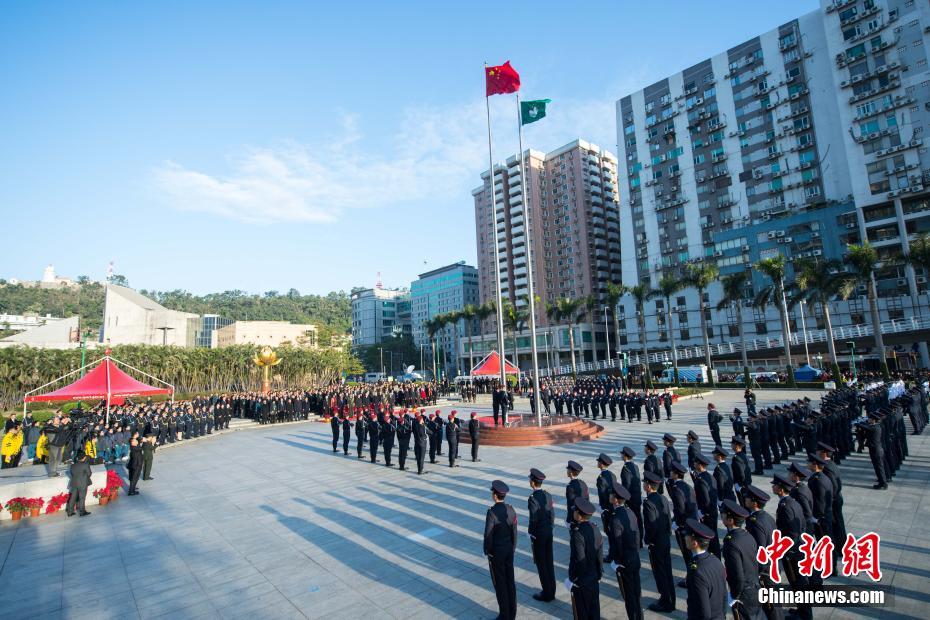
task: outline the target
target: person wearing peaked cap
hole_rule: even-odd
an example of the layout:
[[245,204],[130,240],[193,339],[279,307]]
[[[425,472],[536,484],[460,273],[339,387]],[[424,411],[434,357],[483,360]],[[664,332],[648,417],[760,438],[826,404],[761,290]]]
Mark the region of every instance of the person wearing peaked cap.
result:
[[517,611],[517,603],[514,573],[514,556],[517,543],[517,516],[512,506],[504,501],[510,488],[501,480],[494,480],[491,485],[491,493],[494,504],[487,510],[484,534],[483,552],[488,558],[491,577],[499,608],[499,619],[515,620]]
[[730,455],[725,449],[718,447],[713,450],[713,455],[716,465],[712,474],[717,489],[719,500],[729,499],[736,500],[732,470],[726,461],[726,457]]
[[429,461],[432,465],[436,463],[437,447],[441,442],[441,438],[440,434],[441,430],[441,418],[435,413],[429,415],[429,417],[425,424],[428,438]]
[[697,435],[693,431],[689,430],[687,436],[688,443],[687,454],[687,462],[689,470],[694,468],[694,456],[698,454],[702,453],[702,448]]
[[437,414],[434,421],[436,430],[436,456],[442,456],[443,439],[445,436],[445,422],[439,410],[437,410]]
[[756,559],[758,547],[754,539],[742,526],[749,515],[748,511],[733,500],[724,500],[721,505],[721,519],[727,531],[722,545],[722,557],[725,569],[727,586],[731,597],[739,606],[734,608],[734,617],[743,618],[759,618],[758,591],[760,566]]
[[640,534],[636,516],[625,504],[630,497],[630,492],[620,482],[614,482],[611,491],[611,508],[604,526],[609,548],[607,560],[616,573],[619,588],[622,595],[629,620],[642,620],[643,616],[641,603],[640,562],[639,554],[641,546]]
[[733,430],[734,437],[740,437],[745,436],[746,430],[745,422],[742,416],[742,411],[738,408],[734,408],[733,412],[729,417]]
[[358,414],[356,418],[354,430],[356,438],[356,443],[357,459],[361,460],[363,457],[364,444],[367,436],[367,427],[368,421],[363,414]]
[[581,465],[571,459],[567,464],[566,470],[569,482],[566,488],[566,502],[567,508],[566,523],[571,524],[574,519],[574,512],[577,499],[582,498],[587,499],[589,496],[589,491],[585,482],[579,479],[578,474],[584,469]]
[[449,415],[445,430],[446,438],[448,446],[448,453],[449,467],[458,467],[456,461],[458,458],[458,449],[461,429],[460,422],[456,417],[456,412],[452,411]]
[[680,457],[678,452],[674,445],[676,440],[674,436],[667,433],[663,435],[663,443],[665,447],[662,457],[663,469],[663,474],[666,479],[670,476],[672,463],[676,461],[680,461]]
[[529,475],[529,481],[532,491],[528,499],[528,507],[529,519],[527,531],[531,541],[532,556],[540,579],[541,591],[533,594],[533,598],[540,601],[547,602],[554,600],[556,588],[553,553],[554,502],[550,494],[542,488],[542,484],[546,477],[544,473],[535,468],[531,468]]
[[816,520],[815,533],[818,537],[828,536],[833,537],[833,498],[834,490],[832,482],[823,472],[826,462],[816,454],[810,453],[808,457],[808,462],[813,473],[808,477],[808,487],[811,492],[813,500],[812,510],[813,516]]
[[[801,540],[802,534],[807,532],[808,528],[803,509],[800,503],[789,494],[796,486],[792,478],[783,474],[775,474],[772,480],[772,491],[779,499],[776,511],[775,526],[783,535],[796,542],[786,553],[783,564],[789,584],[796,590],[807,588],[810,584],[809,579],[799,573],[798,567],[803,555],[799,550],[797,541]],[[797,609],[797,615],[806,620],[812,617],[811,606],[800,605]]]
[[644,536],[642,512],[642,498],[640,480],[640,474],[637,466],[633,459],[635,452],[626,445],[622,450],[622,458],[624,462],[620,475],[620,482],[630,493],[631,497],[626,504],[636,517],[640,531],[640,540]]
[[844,500],[842,494],[842,483],[839,466],[833,459],[836,449],[823,442],[817,444],[818,455],[825,461],[823,473],[830,481],[833,487],[832,519],[833,527],[833,534],[837,540],[841,540],[845,541],[847,537],[847,533],[843,511]]
[[648,547],[649,559],[660,600],[649,604],[648,610],[659,613],[666,613],[675,610],[676,596],[672,570],[671,551],[672,510],[669,501],[657,493],[657,489],[662,483],[662,478],[657,474],[648,471],[643,474],[643,488],[647,492],[643,507],[644,537],[642,543]]
[[412,432],[412,424],[408,415],[404,414],[396,423],[396,434],[398,446],[398,466],[400,471],[406,471],[406,463]]
[[713,536],[710,540],[709,551],[719,557],[720,553],[719,539],[717,535],[718,507],[718,497],[716,484],[713,478],[706,468],[710,460],[703,454],[695,455],[694,466],[695,470],[693,476],[695,496],[698,512],[699,521],[705,525],[709,530],[713,532]]
[[612,463],[612,459],[608,455],[601,453],[597,459],[597,466],[600,472],[596,482],[596,487],[598,495],[598,503],[602,512],[602,523],[606,523],[611,506],[610,501],[610,490],[616,480],[616,476],[609,468]]
[[652,453],[655,453],[658,449],[655,443],[651,440],[647,440],[644,445],[645,449],[648,450],[652,451]]
[[686,524],[687,532],[686,541],[692,557],[689,563],[686,581],[688,594],[687,599],[687,618],[717,619],[726,618],[727,602],[726,578],[723,565],[719,559],[708,551],[709,546],[717,536],[716,532],[694,519],[689,519]]
[[374,413],[366,426],[368,433],[370,463],[378,463],[377,458],[378,448],[380,444],[381,430],[382,423],[378,421],[377,417]]
[[[648,440],[645,445],[646,456],[643,463],[643,471],[645,472],[650,471],[656,474],[661,478],[664,473],[662,466],[656,454],[657,446],[650,440]],[[661,482],[658,490],[661,495],[664,491]]]
[[424,474],[425,459],[429,434],[427,422],[422,413],[417,416],[412,425],[411,433],[413,437],[415,458],[417,465],[417,471],[418,475]]
[[468,430],[471,447],[471,454],[472,462],[479,462],[478,454],[480,439],[480,423],[475,412],[471,412],[469,421],[468,422]]
[[602,576],[602,550],[603,542],[601,534],[589,520],[596,507],[586,498],[580,497],[575,501],[575,509],[570,529],[570,555],[568,571],[568,579],[571,585],[571,593],[574,618],[588,620],[597,620],[601,619],[599,597],[599,582]]

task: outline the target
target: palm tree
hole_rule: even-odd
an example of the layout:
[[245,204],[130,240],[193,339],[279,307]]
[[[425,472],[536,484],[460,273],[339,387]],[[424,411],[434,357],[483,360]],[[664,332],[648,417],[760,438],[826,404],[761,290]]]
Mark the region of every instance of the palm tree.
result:
[[852,274],[858,284],[866,286],[870,309],[871,319],[874,335],[875,346],[880,356],[881,371],[885,380],[890,378],[889,370],[885,359],[884,346],[877,300],[877,292],[875,282],[875,273],[879,266],[878,252],[866,241],[861,245],[849,244],[848,249],[848,256],[847,263],[851,268]]
[[803,301],[811,305],[819,305],[824,319],[832,373],[836,380],[842,384],[842,376],[840,372],[833,335],[829,304],[834,299],[847,300],[855,290],[856,282],[853,277],[843,272],[842,261],[832,260],[821,262],[809,260],[796,261],[795,270],[796,291],[792,296],[791,303]]
[[727,275],[722,278],[723,296],[717,307],[718,311],[730,306],[735,309],[742,356],[744,383],[748,387],[750,383],[750,372],[746,347],[742,309],[745,292],[749,279],[749,272],[744,271]]
[[771,280],[772,284],[762,289],[756,297],[755,304],[764,309],[770,302],[774,302],[779,311],[784,348],[787,361],[787,381],[789,387],[796,387],[796,383],[792,365],[789,330],[784,283],[786,269],[784,256],[780,254],[770,258],[760,259],[753,267]]
[[672,357],[673,373],[673,381],[676,386],[680,385],[675,335],[672,322],[671,297],[680,291],[684,288],[684,282],[680,279],[671,275],[665,275],[659,280],[657,289],[650,291],[649,298],[662,298],[665,302],[665,308],[666,328],[668,331]]
[[451,311],[446,314],[447,324],[452,326],[452,338],[455,376],[458,376],[459,372],[459,359],[458,336],[458,325],[463,317],[461,311]]
[[[914,240],[910,242],[907,252],[900,256],[899,262],[910,267],[914,270],[921,269],[926,274],[930,274],[930,234],[926,233],[920,233]],[[918,301],[916,302],[918,313],[922,315],[922,310],[919,304],[919,299],[920,291],[917,290]]]
[[573,377],[576,373],[576,366],[574,336],[574,327],[580,322],[584,315],[584,298],[573,299],[571,298],[564,297],[556,299],[554,303],[549,305],[547,313],[552,319],[560,323],[565,322],[569,327],[569,341],[572,370]]
[[687,284],[697,290],[699,294],[699,303],[701,326],[705,356],[705,363],[707,367],[709,385],[714,387],[715,381],[712,370],[712,364],[706,312],[705,292],[710,285],[719,278],[719,268],[714,264],[705,264],[701,265],[691,264],[689,268],[689,273],[686,279]]
[[510,332],[513,340],[514,363],[519,369],[519,357],[517,343],[517,333],[522,331],[524,323],[528,318],[528,314],[527,310],[518,308],[513,304],[508,301],[504,305],[503,318],[505,330]]
[[462,318],[464,319],[469,351],[469,371],[474,367],[472,345],[472,334],[474,321],[478,316],[478,311],[479,307],[473,304],[465,304],[460,312]]
[[584,307],[588,322],[590,323],[592,330],[591,334],[592,340],[592,361],[596,364],[598,360],[597,358],[596,337],[596,320],[594,316],[594,311],[597,307],[598,303],[598,298],[593,294],[582,297],[582,303]]
[[637,311],[637,319],[640,335],[640,339],[642,344],[643,358],[644,376],[647,388],[651,388],[652,382],[648,356],[648,349],[646,336],[645,319],[645,302],[652,296],[652,289],[646,284],[640,284],[630,287],[625,287],[625,292],[634,298]]
[[441,315],[437,315],[432,318],[424,321],[423,324],[428,334],[431,343],[431,347],[433,371],[433,380],[438,381],[436,357],[436,340],[434,336],[444,328],[444,322]]
[[618,359],[620,356],[620,332],[617,308],[619,301],[625,294],[623,284],[608,283],[606,286],[605,301],[611,312],[613,320],[613,326],[615,341],[615,348]]

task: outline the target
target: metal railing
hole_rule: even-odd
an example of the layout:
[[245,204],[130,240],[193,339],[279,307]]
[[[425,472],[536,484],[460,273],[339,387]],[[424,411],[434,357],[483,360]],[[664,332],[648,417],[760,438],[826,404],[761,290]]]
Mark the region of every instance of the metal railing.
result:
[[[930,316],[887,321],[880,324],[882,334],[896,334],[930,329]],[[837,327],[832,330],[834,342],[874,336],[874,331],[870,323],[847,327]],[[779,334],[771,337],[746,340],[746,353],[761,351],[783,349],[783,336]],[[617,358],[595,362],[586,362],[576,363],[576,372],[588,372],[617,369],[621,367],[621,361]],[[738,341],[710,345],[711,358],[742,353],[742,347]],[[705,358],[704,346],[676,347],[678,362]],[[807,344],[823,343],[827,341],[827,331],[823,329],[807,330]],[[648,364],[672,363],[671,350],[648,354]],[[568,374],[572,372],[571,364],[540,370],[540,376],[550,376]],[[793,332],[789,340],[792,347],[799,347],[804,345],[803,333]],[[639,353],[628,352],[628,365],[643,365],[643,356]]]

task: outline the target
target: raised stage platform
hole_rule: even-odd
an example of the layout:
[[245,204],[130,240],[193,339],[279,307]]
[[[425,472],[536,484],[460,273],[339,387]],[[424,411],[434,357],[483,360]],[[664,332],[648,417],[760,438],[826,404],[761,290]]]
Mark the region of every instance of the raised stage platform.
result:
[[[535,415],[510,413],[508,417],[508,426],[494,425],[493,416],[482,416],[478,418],[481,425],[480,444],[485,445],[518,447],[563,444],[597,439],[606,432],[604,428],[590,420],[571,416],[543,416],[543,426],[537,426]],[[462,432],[461,437],[462,443],[470,443],[468,432]]]
[[[60,469],[61,476],[53,478],[47,477],[46,467],[42,465],[26,465],[15,468],[0,470],[0,505],[5,505],[8,500],[15,497],[36,498],[41,496],[47,503],[52,496],[62,493],[67,493],[70,479],[68,468]],[[96,502],[91,493],[94,488],[106,487],[107,470],[105,465],[92,465],[92,485],[89,489],[86,503],[90,505]],[[12,519],[11,514],[4,508],[0,513],[0,521]]]

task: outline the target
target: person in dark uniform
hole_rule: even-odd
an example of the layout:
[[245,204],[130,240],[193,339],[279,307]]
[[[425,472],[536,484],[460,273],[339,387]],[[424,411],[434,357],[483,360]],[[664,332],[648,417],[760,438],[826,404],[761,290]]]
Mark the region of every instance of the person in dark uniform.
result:
[[365,439],[367,434],[367,422],[364,416],[360,413],[356,415],[355,428],[357,455],[357,459],[362,459]]
[[726,460],[729,454],[727,450],[717,445],[712,452],[716,465],[713,474],[713,478],[717,488],[718,500],[723,500],[728,499],[736,501],[732,471]]
[[731,460],[731,470],[733,479],[734,491],[741,505],[742,503],[741,489],[752,483],[752,472],[745,451],[745,440],[740,437],[733,437],[731,440],[731,446],[733,450],[733,456]]
[[396,433],[397,423],[393,413],[390,413],[381,425],[380,434],[386,467],[393,467],[392,454]]
[[146,481],[155,479],[151,475],[151,471],[153,466],[154,454],[156,448],[155,437],[151,435],[147,435],[143,440],[142,444],[143,466],[142,479]]
[[[746,529],[756,543],[756,549],[771,544],[773,533],[776,528],[775,520],[765,509],[765,505],[770,500],[770,495],[754,485],[748,485],[743,490],[744,506],[750,514],[746,522]],[[768,602],[762,606],[762,610],[768,620],[780,620],[782,616],[781,609]],[[760,567],[760,582],[763,587],[776,587],[768,573]]]
[[813,516],[813,498],[811,493],[804,481],[813,473],[805,467],[801,466],[796,463],[791,463],[788,468],[788,472],[794,485],[790,492],[791,497],[795,499],[801,507],[804,517],[804,522],[805,526],[803,531],[814,536],[814,524],[816,520]]
[[[600,473],[596,481],[596,485],[598,496],[598,501],[601,511],[602,524],[606,528],[612,508],[610,500],[610,496],[613,484],[616,480],[616,476],[609,468],[612,463],[612,459],[608,455],[601,453],[598,457],[596,463]],[[609,549],[610,540],[608,536],[608,549]],[[611,552],[608,550],[608,557]]]
[[672,406],[673,396],[671,392],[666,388],[662,396],[662,400],[664,407],[666,415],[666,420],[672,420],[672,412],[671,408]]
[[742,416],[742,411],[738,408],[734,408],[733,413],[729,416],[732,426],[734,436],[745,437],[746,431],[745,421]]
[[[75,460],[70,467],[70,478],[68,488],[70,493],[66,507],[66,513],[70,518],[76,511],[81,517],[91,514],[86,510],[85,503],[87,491],[92,481],[92,471],[86,455],[83,451],[79,451]],[[138,472],[134,480],[138,481]]]
[[439,437],[439,431],[437,425],[437,414],[433,412],[425,423],[429,442],[429,458],[431,464],[436,464],[437,444],[441,442],[441,437]]
[[330,418],[330,422],[332,434],[332,447],[333,453],[337,453],[337,447],[339,439],[340,433],[341,423],[339,419],[335,414]]
[[442,456],[443,437],[445,437],[444,430],[445,422],[442,417],[440,410],[435,410],[436,415],[434,420],[436,431],[436,435],[437,439],[436,444],[436,456]]
[[498,424],[501,405],[500,394],[500,390],[495,386],[492,390],[492,407],[494,424],[495,428]]
[[586,498],[578,497],[574,505],[574,518],[570,526],[570,556],[568,570],[568,579],[570,583],[574,618],[578,620],[600,620],[599,583],[602,576],[602,536],[590,521],[596,507]]
[[427,437],[428,433],[425,420],[421,412],[416,417],[413,426],[412,431],[414,442],[414,449],[417,465],[417,474],[421,476],[424,472],[425,457],[427,449]]
[[644,472],[643,488],[646,492],[646,498],[643,505],[644,535],[643,542],[648,549],[650,563],[660,600],[649,604],[648,609],[653,612],[664,613],[674,611],[676,602],[675,586],[673,581],[671,557],[671,509],[668,500],[656,492],[663,478],[651,472]]
[[761,419],[754,413],[750,412],[748,422],[746,428],[751,454],[754,466],[752,473],[754,475],[763,475],[764,467],[764,461],[762,453]]
[[688,469],[694,469],[694,456],[702,453],[702,448],[697,434],[693,430],[689,430],[687,434],[688,447],[687,448],[687,461]]
[[725,620],[728,608],[727,599],[726,577],[723,564],[716,556],[707,551],[712,539],[717,537],[717,533],[695,519],[689,519],[686,525],[688,530],[686,541],[692,556],[687,573],[687,619],[692,620]]
[[880,416],[873,414],[869,414],[867,424],[858,424],[857,428],[861,428],[868,448],[869,457],[878,482],[874,485],[872,489],[881,490],[887,489],[888,485],[889,473],[886,466],[886,462],[884,450],[884,443],[883,430]]
[[[682,556],[683,562],[687,565],[690,561],[691,555],[686,543],[686,523],[688,519],[697,518],[697,505],[694,489],[684,480],[684,476],[688,471],[684,465],[676,461],[672,465],[670,477],[667,482],[670,502],[673,509],[673,515],[675,526],[675,538]],[[685,587],[684,579],[679,582],[680,587]]]
[[665,447],[662,458],[663,468],[663,477],[667,479],[670,475],[671,471],[671,464],[676,461],[680,462],[681,459],[677,450],[674,446],[676,439],[673,435],[666,433],[663,436],[663,443]]
[[742,528],[749,515],[747,510],[731,499],[725,499],[721,505],[721,519],[727,531],[722,546],[722,555],[729,592],[734,602],[735,617],[749,619],[758,618],[760,612],[758,600],[759,578],[759,565],[756,558],[758,547],[752,536]]
[[128,495],[132,496],[138,494],[136,487],[142,472],[143,460],[141,441],[137,434],[130,439],[129,456],[127,464],[127,471],[129,475],[129,482]]
[[718,499],[716,486],[713,478],[706,468],[709,464],[709,460],[704,454],[697,454],[694,458],[694,472],[693,477],[696,503],[698,511],[699,521],[704,524],[713,535],[709,540],[708,551],[719,558],[720,554],[719,538],[717,533],[718,511]]
[[640,540],[642,540],[644,533],[642,523],[642,500],[640,480],[640,475],[637,467],[633,459],[636,455],[635,451],[627,446],[623,446],[621,453],[624,463],[621,471],[620,482],[629,491],[631,496],[627,504],[628,508],[635,514],[640,530]]
[[813,498],[813,515],[816,520],[815,535],[819,538],[825,536],[833,537],[833,485],[823,472],[826,462],[816,454],[812,453],[808,455],[808,467],[814,472],[808,479],[808,485]]
[[[796,542],[786,553],[782,563],[788,581],[794,590],[806,589],[809,585],[809,579],[799,573],[799,563],[803,557],[799,549],[801,534],[806,532],[806,522],[802,506],[789,494],[796,485],[792,478],[781,474],[776,474],[772,481],[772,491],[779,499],[776,511],[776,527],[785,536]],[[809,620],[813,617],[810,605],[798,605],[796,615],[805,620]]]
[[348,456],[352,424],[347,414],[344,411],[341,417],[342,444],[344,456]]
[[709,429],[715,446],[722,446],[720,434],[720,423],[723,419],[722,415],[717,410],[714,404],[710,403],[707,406],[708,411],[707,416]]
[[630,498],[630,492],[621,484],[615,481],[612,486],[610,494],[611,510],[605,522],[606,534],[609,540],[609,560],[618,580],[618,584],[629,620],[643,620],[641,601],[640,562],[639,551],[641,547],[641,540],[636,516],[625,504]]
[[584,481],[580,480],[578,476],[584,468],[574,460],[569,460],[566,469],[567,475],[569,482],[566,488],[566,500],[567,506],[566,523],[571,524],[574,520],[574,513],[575,503],[578,498],[589,498],[589,492],[588,488]]
[[446,438],[448,445],[448,453],[449,467],[457,467],[456,461],[458,457],[458,449],[460,433],[461,429],[460,422],[456,417],[457,412],[453,410],[449,415],[445,430]]
[[[847,533],[843,511],[842,482],[838,464],[831,458],[837,449],[823,442],[817,442],[817,453],[825,462],[823,472],[833,485],[833,504],[832,517],[834,541],[846,541]],[[842,549],[835,549],[835,553],[839,554]]]
[[[664,477],[664,472],[661,464],[656,454],[657,450],[657,446],[651,440],[647,440],[644,447],[646,455],[643,465],[643,472],[650,471],[661,477]],[[661,495],[663,492],[663,485],[660,484],[658,491]]]
[[534,468],[530,470],[529,480],[532,491],[528,499],[528,511],[529,515],[528,534],[531,540],[532,556],[541,582],[541,591],[532,595],[534,599],[544,602],[554,601],[556,587],[553,554],[554,503],[550,494],[541,487],[546,477],[543,472]]
[[514,556],[517,543],[517,516],[513,508],[504,501],[509,490],[508,486],[500,480],[494,480],[491,485],[491,493],[494,503],[487,511],[484,535],[483,551],[488,560],[491,577],[499,608],[498,618],[505,620],[515,620],[517,612],[517,604],[514,571]]
[[471,452],[472,462],[479,462],[478,454],[480,438],[480,424],[477,418],[476,412],[472,412],[468,425],[468,429],[471,447]]
[[398,465],[400,471],[406,471],[406,463],[412,431],[412,426],[411,419],[408,413],[404,412],[398,421],[396,427],[396,432],[398,447]]
[[370,459],[370,463],[378,463],[377,459],[378,447],[380,443],[381,427],[376,415],[373,412],[369,421],[366,427],[368,432],[369,449]]

